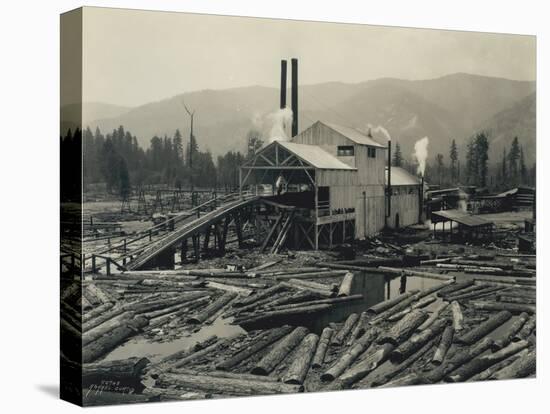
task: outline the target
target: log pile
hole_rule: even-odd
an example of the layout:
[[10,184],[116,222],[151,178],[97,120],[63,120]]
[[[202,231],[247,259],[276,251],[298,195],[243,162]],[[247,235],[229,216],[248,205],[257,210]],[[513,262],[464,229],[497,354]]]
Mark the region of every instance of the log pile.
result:
[[[421,270],[392,263],[391,267],[376,265],[371,270],[391,278],[406,275],[426,279],[428,287],[410,290],[369,307],[362,307],[364,296],[353,290],[359,276],[350,266],[364,267],[358,263],[281,268],[276,260],[250,270],[202,269],[160,272],[148,271],[93,277],[83,283],[85,292],[81,310],[65,304],[64,329],[82,333],[84,371],[87,385],[92,385],[105,378],[117,378],[128,384],[148,384],[143,390],[137,387],[138,401],[205,398],[434,383],[529,377],[535,375],[536,348],[535,291],[531,283],[516,283],[520,279],[531,279],[518,271],[518,279],[492,274],[488,278],[483,272],[515,272],[516,264],[496,262],[491,266],[472,258],[443,258],[423,261]],[[229,338],[212,336],[152,362],[148,358],[111,359],[110,352],[137,337],[157,341],[167,332],[176,332],[183,337],[221,322],[240,331]],[[456,280],[447,273],[459,267],[481,269],[480,276]],[[342,311],[349,308],[344,317],[317,327],[314,322],[336,310]]]

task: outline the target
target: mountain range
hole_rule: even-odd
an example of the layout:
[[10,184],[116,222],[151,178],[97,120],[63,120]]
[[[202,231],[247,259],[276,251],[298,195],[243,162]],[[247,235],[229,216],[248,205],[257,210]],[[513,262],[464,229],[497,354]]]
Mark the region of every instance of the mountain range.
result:
[[[430,158],[441,152],[447,159],[451,140],[455,139],[463,156],[467,140],[475,133],[482,130],[489,132],[491,159],[498,159],[504,146],[509,146],[514,136],[519,136],[528,164],[535,160],[536,117],[536,83],[532,81],[519,81],[460,73],[429,80],[408,80],[385,78],[354,84],[331,82],[312,85],[301,85],[299,89],[299,126],[301,131],[318,120],[349,126],[366,132],[370,126],[382,126],[388,130],[393,142],[399,142],[404,156],[410,159],[415,141],[425,136],[430,140],[429,148]],[[185,138],[189,135],[190,121],[182,103],[195,110],[195,135],[202,150],[207,149],[217,156],[231,150],[244,150],[248,131],[259,128],[268,139],[270,123],[274,122],[279,102],[279,89],[260,86],[251,86],[224,90],[205,90],[187,93],[132,108],[97,103],[84,105],[84,126],[98,127],[105,133],[121,125],[135,135],[142,146],[147,147],[152,136],[173,135],[178,127]]]

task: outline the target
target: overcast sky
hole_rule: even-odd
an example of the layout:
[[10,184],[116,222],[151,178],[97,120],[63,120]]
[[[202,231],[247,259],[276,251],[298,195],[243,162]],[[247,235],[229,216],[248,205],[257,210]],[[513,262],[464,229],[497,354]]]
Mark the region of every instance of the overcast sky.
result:
[[534,37],[525,36],[358,25],[200,15],[176,13],[95,8],[86,8],[84,14],[83,54],[84,58],[83,101],[135,106],[163,99],[185,92],[206,89],[221,89],[253,85],[278,87],[280,80],[280,59],[295,57],[299,59],[301,84],[311,84],[329,81],[356,82],[385,77],[408,79],[427,79],[460,72],[522,80],[536,80],[536,43]]

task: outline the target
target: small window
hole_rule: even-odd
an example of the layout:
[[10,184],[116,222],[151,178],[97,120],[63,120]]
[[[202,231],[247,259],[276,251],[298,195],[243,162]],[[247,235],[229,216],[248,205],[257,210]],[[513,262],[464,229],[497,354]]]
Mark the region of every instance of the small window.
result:
[[354,156],[354,146],[338,146],[337,149],[337,156]]
[[368,147],[368,157],[371,158],[376,158],[376,149],[371,147]]

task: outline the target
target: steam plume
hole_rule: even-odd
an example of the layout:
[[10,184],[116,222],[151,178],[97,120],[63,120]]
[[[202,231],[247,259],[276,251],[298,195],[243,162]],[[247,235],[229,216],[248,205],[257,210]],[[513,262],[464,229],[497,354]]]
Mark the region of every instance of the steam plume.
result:
[[280,109],[272,113],[267,116],[268,131],[267,134],[269,143],[277,140],[284,141],[288,141],[289,138],[286,132],[287,127],[291,126],[293,117],[292,110],[288,107]]
[[413,157],[417,160],[418,164],[417,170],[417,174],[424,176],[426,164],[426,161],[428,157],[428,150],[429,138],[426,136],[415,142],[414,149]]
[[373,125],[369,123],[367,126],[371,133],[379,133],[383,135],[388,141],[391,141],[391,137],[387,129],[380,125],[376,126],[373,126]]

